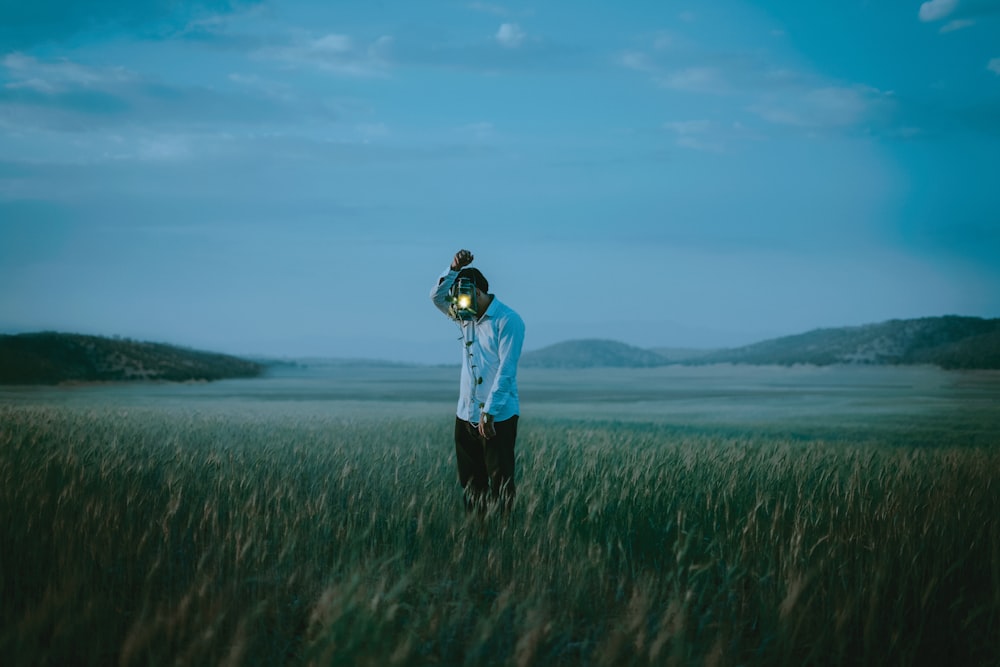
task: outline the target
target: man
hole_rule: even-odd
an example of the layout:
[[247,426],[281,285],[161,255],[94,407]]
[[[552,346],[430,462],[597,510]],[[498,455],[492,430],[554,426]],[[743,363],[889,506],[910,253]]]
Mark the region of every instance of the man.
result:
[[[441,276],[431,294],[434,305],[446,315],[458,323],[462,331],[462,356],[461,384],[454,433],[459,481],[463,488],[466,510],[484,509],[487,500],[501,501],[503,510],[508,510],[515,494],[514,473],[515,445],[519,415],[519,403],[516,378],[517,366],[523,343],[525,328],[520,316],[490,293],[488,281],[478,269],[468,267],[474,258],[470,251],[463,249],[456,253],[448,271]],[[474,285],[475,301],[469,300],[469,307],[461,311],[453,296],[453,288],[462,278]]]

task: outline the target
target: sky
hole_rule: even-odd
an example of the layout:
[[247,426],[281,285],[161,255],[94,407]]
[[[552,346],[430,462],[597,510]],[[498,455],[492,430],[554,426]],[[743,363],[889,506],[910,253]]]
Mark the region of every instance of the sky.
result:
[[458,329],[431,305],[428,293],[459,248],[471,249],[496,296],[526,321],[526,351],[569,339],[608,338],[644,347],[729,347],[816,329],[940,315],[1000,316],[1000,0],[685,1],[409,2],[110,0],[0,0],[0,333],[52,330],[134,338],[245,355],[359,357],[432,363],[459,362]]

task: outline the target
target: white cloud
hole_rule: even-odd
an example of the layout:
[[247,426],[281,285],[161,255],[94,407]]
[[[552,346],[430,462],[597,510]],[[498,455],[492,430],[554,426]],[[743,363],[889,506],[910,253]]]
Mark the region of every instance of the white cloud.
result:
[[141,161],[158,162],[170,162],[187,160],[194,155],[190,138],[178,135],[162,135],[155,137],[145,138],[137,142],[134,158]]
[[691,120],[689,121],[676,121],[664,123],[664,128],[674,133],[676,144],[681,147],[693,150],[716,153],[724,152],[724,145],[717,135],[716,128],[710,120]]
[[786,106],[769,102],[765,102],[752,105],[747,109],[759,116],[763,119],[774,124],[801,127],[807,126],[807,123],[798,113],[787,108]]
[[865,86],[846,87],[828,86],[809,90],[799,94],[768,98],[750,106],[749,110],[755,113],[763,119],[774,124],[805,128],[823,128],[846,127],[859,124],[870,118],[878,107],[884,104],[889,95]]
[[177,36],[198,35],[209,35],[216,37],[230,34],[234,27],[249,20],[261,18],[266,19],[266,10],[263,3],[227,3],[227,6],[220,7],[219,12],[207,14],[196,13],[183,28],[178,30]]
[[921,5],[919,11],[919,19],[924,22],[932,22],[943,19],[953,13],[958,5],[958,0],[931,0]]
[[473,10],[498,16],[507,16],[510,12],[505,7],[492,3],[475,1],[477,2],[468,2],[467,7]]
[[681,147],[704,152],[719,153],[724,152],[724,145],[720,142],[707,141],[700,137],[690,136],[681,136],[677,138],[677,145]]
[[1000,76],[1000,58],[993,58],[988,62],[987,69],[991,71]]
[[815,89],[806,95],[805,101],[817,117],[826,120],[827,124],[851,125],[855,123],[864,115],[868,108],[866,96],[867,89],[855,87],[831,87]]
[[479,141],[484,141],[494,138],[495,134],[495,127],[492,122],[484,121],[471,123],[458,128],[457,132],[464,137]]
[[518,24],[512,23],[503,23],[499,28],[495,37],[498,43],[506,48],[516,48],[520,46],[526,37],[526,33],[522,30]]
[[676,44],[678,40],[672,33],[665,31],[659,31],[654,38],[652,46],[654,50],[658,51],[667,49],[672,47]]
[[633,51],[629,51],[620,55],[618,59],[619,64],[629,69],[646,72],[654,71],[654,68],[649,59],[645,54]]
[[[202,128],[215,122],[229,126],[255,125],[290,118],[299,119],[316,114],[329,117],[316,98],[299,99],[293,87],[265,82],[255,75],[231,74],[225,86],[174,85],[118,67],[94,67],[63,59],[45,61],[32,56],[16,53],[0,57],[0,135],[11,136],[3,131],[7,124],[22,130],[31,129],[47,135],[52,131],[83,136],[110,128],[142,128],[152,131],[165,126],[172,128]],[[132,153],[155,159],[183,157],[187,149],[171,138],[170,142],[154,141]],[[94,150],[90,154],[116,153]]]
[[325,53],[336,54],[351,53],[353,46],[353,41],[349,36],[338,34],[331,34],[312,41],[307,48],[313,52],[321,54]]
[[388,56],[393,40],[388,36],[383,36],[366,46],[357,44],[353,38],[347,35],[332,33],[316,38],[300,39],[288,46],[267,48],[256,52],[258,57],[281,61],[294,66],[312,67],[339,75],[362,77],[383,75],[388,67]]
[[10,89],[29,89],[48,94],[58,93],[74,87],[93,88],[109,84],[128,82],[136,79],[135,75],[121,67],[100,69],[78,64],[65,59],[53,62],[43,62],[34,57],[18,53],[11,53],[3,58],[2,63],[13,80],[5,85]]
[[657,82],[665,87],[677,90],[696,92],[713,92],[718,93],[726,90],[727,86],[721,72],[713,67],[690,67],[685,69],[664,74],[657,77]]
[[366,143],[373,139],[380,139],[388,137],[390,133],[389,127],[384,123],[376,122],[374,123],[362,123],[356,126],[356,132],[361,137],[362,141]]
[[[711,53],[699,60],[688,57],[688,66],[676,67],[679,57],[648,49],[628,51],[618,56],[618,64],[625,68],[646,73],[656,85],[690,96],[699,95],[712,95],[730,99],[740,108],[756,115],[774,125],[812,130],[849,130],[859,127],[883,128],[891,116],[895,102],[892,93],[865,86],[830,80],[805,70],[786,67],[765,57],[750,56],[742,59],[713,57]],[[749,134],[715,124],[711,133],[714,143],[697,147],[718,149],[719,145],[748,138]],[[705,138],[692,133],[701,126],[666,125],[666,128],[678,134],[679,141],[691,148],[692,137]]]
[[912,139],[920,136],[924,134],[924,130],[918,127],[904,126],[895,129],[889,133],[891,136],[902,139]]
[[970,27],[975,25],[975,21],[968,19],[957,19],[949,22],[943,26],[940,30],[941,33],[947,33]]
[[[16,160],[31,162],[41,165],[90,166],[130,163],[176,163],[221,155],[229,142],[225,135],[215,132],[159,131],[134,127],[116,127],[110,130],[97,129],[68,138],[64,133],[33,129],[25,151],[19,147],[12,149],[10,157]],[[33,198],[58,199],[66,193],[48,192],[42,189],[32,194]]]
[[294,100],[294,96],[293,89],[287,84],[266,80],[255,74],[230,73],[228,78],[231,82],[247,88],[260,91],[265,95],[281,101],[289,102]]
[[5,88],[13,90],[20,89],[26,89],[45,94],[55,94],[60,92],[59,88],[42,79],[36,78],[29,78],[5,84]]
[[706,132],[711,126],[711,122],[707,120],[695,120],[691,121],[676,121],[664,123],[664,127],[680,135],[693,135]]

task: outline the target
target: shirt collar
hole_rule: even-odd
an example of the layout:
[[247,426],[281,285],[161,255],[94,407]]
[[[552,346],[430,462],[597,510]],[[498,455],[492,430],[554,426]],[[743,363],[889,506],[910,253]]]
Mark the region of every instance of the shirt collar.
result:
[[484,319],[488,317],[494,317],[496,313],[499,308],[499,301],[494,294],[490,304],[490,305],[484,313],[480,319]]

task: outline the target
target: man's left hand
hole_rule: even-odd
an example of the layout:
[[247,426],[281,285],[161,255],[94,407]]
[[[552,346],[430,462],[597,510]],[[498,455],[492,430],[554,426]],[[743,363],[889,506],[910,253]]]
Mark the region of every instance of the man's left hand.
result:
[[494,423],[494,417],[488,413],[483,413],[479,421],[478,430],[481,436],[486,439],[492,439],[496,434]]

